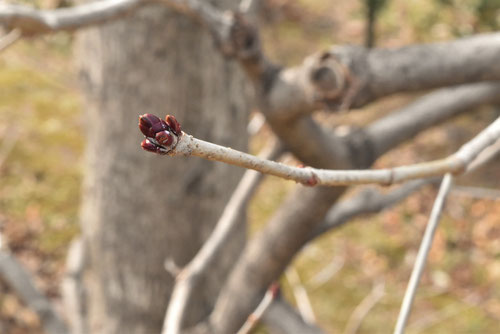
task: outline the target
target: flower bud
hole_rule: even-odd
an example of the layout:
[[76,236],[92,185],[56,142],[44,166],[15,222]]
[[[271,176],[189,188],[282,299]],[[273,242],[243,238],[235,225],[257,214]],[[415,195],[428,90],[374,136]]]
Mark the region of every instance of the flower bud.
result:
[[157,124],[161,124],[162,120],[156,116],[151,114],[144,114],[139,117],[139,127],[142,133],[147,137],[154,137],[156,132],[157,132],[164,129],[155,130],[155,128],[159,128]]
[[178,136],[181,134],[181,127],[179,123],[174,116],[170,115],[167,115],[165,118],[167,125],[171,128],[172,132]]
[[141,146],[144,150],[155,153],[159,153],[158,151],[158,147],[154,144],[152,143],[147,139],[146,139],[141,142]]
[[173,141],[173,138],[169,131],[165,130],[155,134],[155,138],[158,142],[159,144],[167,147],[171,145]]

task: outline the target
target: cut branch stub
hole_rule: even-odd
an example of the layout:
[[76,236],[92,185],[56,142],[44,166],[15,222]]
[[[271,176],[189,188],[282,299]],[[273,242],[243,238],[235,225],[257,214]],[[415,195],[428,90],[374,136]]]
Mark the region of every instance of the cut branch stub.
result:
[[346,65],[331,52],[325,52],[316,57],[309,75],[309,79],[314,90],[314,101],[321,104],[325,107],[332,110],[344,110],[349,108],[355,95],[359,87],[359,83]]
[[174,116],[168,115],[163,120],[156,116],[151,114],[144,114],[139,117],[139,128],[146,138],[146,139],[142,141],[141,146],[144,150],[159,154],[167,154],[174,149],[182,133],[180,125]]

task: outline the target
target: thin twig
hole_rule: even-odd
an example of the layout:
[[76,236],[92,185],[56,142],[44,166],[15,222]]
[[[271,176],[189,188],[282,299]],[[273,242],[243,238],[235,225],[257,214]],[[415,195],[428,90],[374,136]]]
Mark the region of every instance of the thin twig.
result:
[[68,330],[65,323],[56,311],[49,299],[37,288],[31,275],[27,270],[6,247],[4,244],[0,250],[0,276],[28,307],[37,314],[45,331],[50,334],[67,334]]
[[0,168],[1,168],[7,159],[9,155],[12,151],[15,145],[22,134],[22,131],[14,127],[10,127],[3,139],[2,147],[1,145],[0,150]]
[[466,172],[471,172],[476,170],[487,163],[492,159],[499,155],[500,153],[500,140],[497,140],[495,143],[490,146],[486,148],[479,154],[475,160],[471,162],[469,166],[467,166]]
[[291,286],[294,297],[299,311],[304,320],[309,323],[315,323],[316,319],[312,305],[307,293],[295,268],[290,267],[285,274]]
[[448,172],[443,179],[428,222],[413,269],[403,301],[394,332],[394,334],[403,334],[407,322],[418,285],[425,266],[428,254],[430,250],[436,229],[439,223],[441,213],[443,209],[446,197],[452,184],[453,176]]
[[[197,284],[207,269],[218,259],[223,247],[232,235],[243,212],[249,200],[256,189],[263,175],[249,169],[244,175],[226,206],[223,213],[210,236],[201,249],[186,267],[179,273],[174,287],[165,318],[162,334],[176,334],[180,332],[186,314],[189,301]],[[274,159],[282,153],[282,145],[276,141],[261,152],[261,156],[267,159]]]
[[345,252],[341,255],[335,256],[333,260],[327,265],[323,268],[315,275],[311,279],[306,282],[306,284],[310,290],[314,290],[320,287],[328,281],[332,279],[343,267],[345,263]]
[[21,38],[22,34],[21,30],[16,28],[14,29],[13,29],[8,33],[0,38],[0,52],[4,50],[13,44]]
[[248,317],[246,321],[241,328],[236,334],[248,334],[256,325],[259,322],[263,315],[270,306],[277,296],[279,291],[279,283],[273,283],[266,293],[263,299],[253,313]]
[[344,330],[344,334],[355,334],[359,329],[363,321],[372,309],[380,300],[385,294],[385,284],[384,280],[380,280],[374,284],[371,291],[361,302],[355,309],[351,315]]
[[368,187],[347,200],[338,203],[332,207],[325,220],[312,232],[311,239],[315,238],[331,230],[340,226],[354,218],[361,215],[377,213],[400,202],[424,186],[436,182],[437,178],[430,178],[426,179],[412,181],[402,185],[396,189],[385,194],[373,187]]
[[156,145],[169,155],[174,156],[178,155],[187,156],[192,155],[211,160],[219,161],[287,179],[302,183],[309,186],[320,185],[331,186],[376,183],[385,185],[415,179],[441,175],[448,173],[462,173],[467,167],[482,151],[500,138],[500,118],[499,118],[462,147],[454,154],[444,159],[411,165],[377,170],[331,170],[317,169],[308,167],[304,168],[288,166],[280,163],[259,158],[252,155],[200,140],[184,133],[175,140],[173,145],[166,147],[157,144],[154,138],[147,138],[148,145]]
[[451,191],[453,195],[458,195],[470,197],[474,198],[491,200],[498,201],[500,200],[500,190],[477,187],[462,186],[454,185]]
[[462,305],[462,307],[458,308],[454,305],[448,306],[442,310],[438,313],[431,313],[411,323],[407,327],[413,334],[417,334],[425,331],[435,325],[443,322],[448,319],[468,310],[474,306],[467,303],[467,305]]

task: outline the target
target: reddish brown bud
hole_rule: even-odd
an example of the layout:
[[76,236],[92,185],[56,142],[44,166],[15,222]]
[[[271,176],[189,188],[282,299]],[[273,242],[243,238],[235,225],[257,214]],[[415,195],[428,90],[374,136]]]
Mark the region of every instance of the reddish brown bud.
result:
[[157,133],[156,132],[155,138],[158,142],[160,144],[164,146],[169,146],[171,145],[173,141],[173,137],[172,136],[168,131],[165,130]]
[[180,126],[175,117],[169,115],[163,120],[152,114],[144,114],[139,117],[139,125],[140,131],[148,138],[141,143],[142,149],[159,154],[167,154],[172,148],[175,139],[182,134]]
[[154,133],[156,133],[164,130],[168,130],[168,126],[165,121],[160,119],[158,123],[153,124],[151,128]]
[[154,137],[155,133],[159,131],[164,130],[162,127],[162,121],[166,126],[166,123],[156,116],[151,114],[144,114],[139,117],[139,127],[141,131],[145,136],[150,137]]
[[146,139],[141,142],[141,147],[145,150],[150,152],[157,153],[158,151],[158,149],[156,145],[152,143],[147,139]]
[[162,120],[158,117],[152,114],[144,114],[139,117],[139,120],[142,125],[143,124],[148,127],[152,127],[155,124],[161,121]]
[[147,137],[154,137],[155,134],[154,133],[150,127],[148,127],[141,123],[139,123],[139,127],[141,132]]
[[175,134],[179,136],[181,133],[181,128],[179,123],[174,116],[170,115],[167,115],[165,118],[167,125],[171,128],[174,133]]

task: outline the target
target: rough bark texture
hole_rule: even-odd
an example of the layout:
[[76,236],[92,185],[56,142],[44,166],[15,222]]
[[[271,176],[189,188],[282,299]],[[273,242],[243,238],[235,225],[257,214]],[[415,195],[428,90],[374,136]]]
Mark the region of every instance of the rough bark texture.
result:
[[[88,296],[90,333],[160,333],[173,279],[164,268],[164,261],[171,256],[181,267],[195,254],[215,223],[243,171],[234,167],[191,158],[165,158],[142,151],[139,145],[141,136],[137,128],[138,115],[143,113],[174,114],[186,130],[200,138],[245,150],[247,113],[244,82],[236,66],[223,59],[215,48],[209,35],[188,20],[159,5],[142,9],[129,19],[85,32],[80,36],[78,51],[82,66],[82,76],[87,95],[88,148],[84,198],[82,208],[81,223],[89,258],[85,274]],[[216,264],[190,308],[189,325],[207,315],[218,290],[226,275],[226,269],[243,248],[245,228],[241,224],[240,234],[232,240],[232,247],[224,261]],[[223,7],[230,1],[220,0],[217,5]]]

